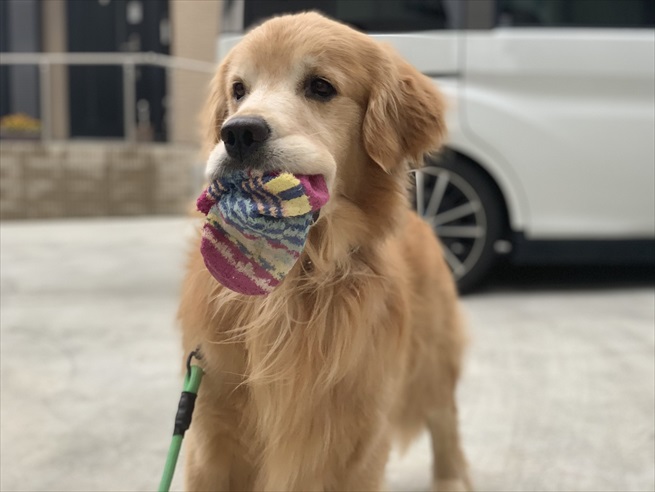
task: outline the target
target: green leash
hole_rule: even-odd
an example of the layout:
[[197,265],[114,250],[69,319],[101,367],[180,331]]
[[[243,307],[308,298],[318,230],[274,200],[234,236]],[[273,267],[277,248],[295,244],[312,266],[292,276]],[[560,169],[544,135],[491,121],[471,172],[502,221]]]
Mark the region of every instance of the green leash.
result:
[[191,365],[192,358],[201,359],[199,347],[189,354],[187,361],[187,370],[175,420],[174,430],[158,492],[168,492],[170,488],[181,447],[184,434],[191,424],[192,415],[198,390],[203,376],[203,370],[197,365]]

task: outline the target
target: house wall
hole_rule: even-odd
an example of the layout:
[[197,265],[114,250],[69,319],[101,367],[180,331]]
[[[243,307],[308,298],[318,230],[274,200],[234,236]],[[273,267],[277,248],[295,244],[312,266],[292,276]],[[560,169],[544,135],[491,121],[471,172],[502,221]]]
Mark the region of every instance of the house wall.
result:
[[155,215],[172,215],[185,213],[191,208],[195,194],[200,190],[200,166],[197,146],[151,144],[131,145],[116,143],[91,142],[87,143],[65,141],[45,143],[35,142],[3,141],[0,147],[0,219],[40,219],[72,217]]
[[[170,11],[172,37],[171,54],[174,56],[199,60],[215,64],[217,57],[217,40],[221,18],[222,2],[218,0],[171,0]],[[192,144],[201,144],[203,136],[200,115],[208,94],[208,85],[213,75],[182,70],[170,71],[170,99],[174,117],[169,120],[170,130],[170,140],[177,143]]]
[[[50,69],[49,103],[48,108],[51,121],[51,141],[3,139],[0,148],[0,219],[39,219],[69,217],[180,214],[188,212],[202,181],[203,158],[200,152],[203,126],[199,117],[206,99],[212,74],[173,69],[168,74],[170,125],[169,144],[131,144],[120,141],[86,140],[68,140],[70,125],[68,92],[68,67],[53,65]],[[221,16],[222,4],[221,0],[170,0],[171,55],[214,63]],[[45,52],[67,52],[67,29],[66,0],[49,0],[42,3],[41,30],[41,49]],[[24,0],[10,0],[21,5]]]

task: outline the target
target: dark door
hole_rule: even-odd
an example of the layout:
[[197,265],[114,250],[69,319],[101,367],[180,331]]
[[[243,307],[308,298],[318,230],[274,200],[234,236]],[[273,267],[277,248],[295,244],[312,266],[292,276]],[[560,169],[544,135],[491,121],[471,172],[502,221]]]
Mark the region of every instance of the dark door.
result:
[[[124,135],[122,90],[122,68],[118,66],[70,66],[69,71],[70,132],[71,137],[100,137],[119,138]],[[68,51],[73,52],[117,52],[124,37],[125,25],[125,16],[120,14],[122,2],[117,1],[79,0],[69,0],[67,4],[68,36]]]
[[[39,0],[0,0],[0,51],[15,52],[37,52],[41,50],[41,43],[40,28],[41,22],[40,9],[41,5]],[[40,118],[39,83],[39,76],[38,67],[34,65],[3,65],[0,69],[0,114],[15,113],[24,113],[34,118]]]
[[[3,64],[0,68],[0,117],[10,112],[9,81],[9,67]],[[9,46],[7,37],[8,25],[7,21],[8,15],[7,3],[0,1],[0,52],[4,52],[9,51]]]
[[[168,28],[168,0],[68,0],[68,47],[71,52],[152,52],[168,54],[169,50]],[[69,69],[70,83],[71,137],[99,137],[120,138],[124,136],[122,66],[73,66]],[[151,66],[136,66],[136,112],[140,137],[148,140],[166,141],[165,119],[166,75],[164,69]]]

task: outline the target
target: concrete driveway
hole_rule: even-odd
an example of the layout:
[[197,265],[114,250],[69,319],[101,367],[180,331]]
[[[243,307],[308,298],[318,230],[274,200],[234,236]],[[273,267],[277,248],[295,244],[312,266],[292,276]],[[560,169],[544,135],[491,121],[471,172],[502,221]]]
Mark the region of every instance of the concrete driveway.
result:
[[[1,406],[0,489],[4,491],[110,491],[143,491],[156,489],[167,449],[180,388],[178,335],[174,322],[179,283],[192,226],[186,219],[134,219],[126,220],[1,223]],[[478,491],[655,491],[655,298],[651,271],[617,281],[614,276],[592,273],[581,281],[565,271],[545,270],[534,278],[516,279],[526,271],[514,269],[502,273],[492,288],[464,299],[474,341],[459,396],[464,443]],[[395,455],[388,468],[390,490],[428,491],[431,460],[425,435],[402,458]],[[182,475],[179,468],[174,484],[179,488]]]

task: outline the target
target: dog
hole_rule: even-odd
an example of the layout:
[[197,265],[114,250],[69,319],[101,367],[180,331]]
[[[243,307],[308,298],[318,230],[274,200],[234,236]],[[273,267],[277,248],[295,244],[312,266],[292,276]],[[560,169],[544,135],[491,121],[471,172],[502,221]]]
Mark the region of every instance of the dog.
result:
[[[206,172],[209,179],[238,167],[324,175],[331,197],[312,226],[302,255],[282,283],[268,296],[244,296],[222,287],[207,271],[196,244],[188,264],[179,311],[185,353],[200,347],[204,376],[186,446],[186,489],[190,491],[371,491],[384,489],[384,473],[392,442],[407,443],[427,426],[433,438],[435,490],[471,490],[467,466],[459,441],[455,391],[466,341],[453,280],[432,229],[411,210],[408,197],[410,168],[420,167],[426,154],[439,148],[445,136],[444,100],[433,83],[386,46],[344,25],[312,12],[272,18],[249,32],[221,63],[212,82],[208,108],[209,147],[214,149]],[[227,124],[234,132],[245,124],[256,144],[240,153],[231,152],[221,135]]]

